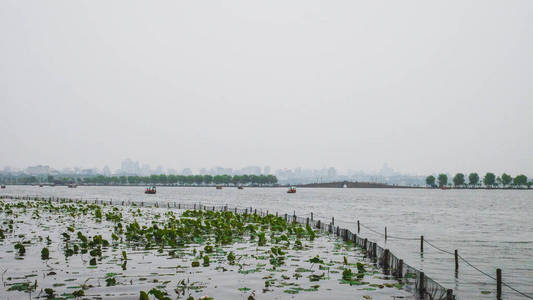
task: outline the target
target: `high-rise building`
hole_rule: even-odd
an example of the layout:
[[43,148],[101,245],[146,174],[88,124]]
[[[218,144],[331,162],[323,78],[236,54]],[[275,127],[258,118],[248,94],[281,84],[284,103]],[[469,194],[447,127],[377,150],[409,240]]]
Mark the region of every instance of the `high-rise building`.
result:
[[130,175],[134,175],[139,173],[140,171],[139,163],[140,162],[136,161],[135,162],[128,158],[128,159],[123,160],[121,163],[121,173]]
[[269,166],[265,166],[263,170],[263,174],[266,175],[272,174],[271,173],[271,167]]

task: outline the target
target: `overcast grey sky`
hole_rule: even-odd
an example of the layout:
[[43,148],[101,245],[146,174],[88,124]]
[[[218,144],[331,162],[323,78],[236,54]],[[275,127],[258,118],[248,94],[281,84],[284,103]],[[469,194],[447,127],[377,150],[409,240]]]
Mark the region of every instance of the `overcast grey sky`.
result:
[[0,166],[24,167],[30,165],[102,167],[107,164],[118,168],[120,160],[128,157],[168,168],[224,166],[269,165],[274,168],[335,166],[340,169],[377,170],[385,162],[400,171],[422,174],[441,171],[489,171],[533,174],[533,1],[356,1],[352,0],[242,1],[42,1],[1,0],[0,5]]

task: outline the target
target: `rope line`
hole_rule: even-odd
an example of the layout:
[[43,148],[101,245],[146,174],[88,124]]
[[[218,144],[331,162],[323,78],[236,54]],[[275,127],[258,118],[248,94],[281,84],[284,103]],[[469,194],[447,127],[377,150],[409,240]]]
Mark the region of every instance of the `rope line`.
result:
[[[468,265],[482,274],[488,277],[493,280],[497,281],[497,279],[493,276],[483,271],[474,265],[464,258],[462,256],[458,255],[459,258]],[[514,291],[519,294],[529,299],[533,299],[533,296],[530,296],[523,292],[518,290],[507,283],[506,283],[502,281],[502,285],[503,285]],[[455,256],[455,253],[445,250],[439,247],[438,247],[425,239],[424,238],[424,242],[433,248],[444,253]],[[386,236],[384,234],[374,230],[360,223],[359,223],[361,227],[366,228],[366,229],[371,231],[382,236]],[[387,235],[387,238],[391,237],[392,238],[407,240],[419,240],[419,238],[409,238],[395,237]]]
[[[419,240],[419,238],[410,238],[400,237],[389,235],[387,235],[387,239],[390,238],[394,239],[407,240]],[[359,224],[360,226],[370,231],[382,236],[384,236],[386,235],[382,233],[372,229],[360,223]]]

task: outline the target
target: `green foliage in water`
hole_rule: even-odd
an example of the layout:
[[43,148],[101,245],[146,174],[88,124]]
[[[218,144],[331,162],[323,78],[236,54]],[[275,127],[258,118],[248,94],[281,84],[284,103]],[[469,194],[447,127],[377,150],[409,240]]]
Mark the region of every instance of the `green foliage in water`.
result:
[[209,256],[205,255],[203,258],[203,266],[206,267],[210,265],[210,261]]
[[235,260],[236,258],[233,252],[231,252],[227,255],[227,259],[230,265],[234,265],[235,264]]
[[45,247],[45,249],[44,247],[41,251],[41,258],[42,260],[46,260],[49,259],[49,249]]
[[258,246],[264,246],[266,243],[266,237],[264,232],[259,232],[258,235]]
[[140,291],[140,293],[139,300],[149,300],[149,297],[147,293],[143,291]]
[[15,244],[14,248],[16,249],[14,250],[17,250],[19,255],[22,256],[25,254],[26,250],[23,244],[20,243],[16,243],[18,244]]

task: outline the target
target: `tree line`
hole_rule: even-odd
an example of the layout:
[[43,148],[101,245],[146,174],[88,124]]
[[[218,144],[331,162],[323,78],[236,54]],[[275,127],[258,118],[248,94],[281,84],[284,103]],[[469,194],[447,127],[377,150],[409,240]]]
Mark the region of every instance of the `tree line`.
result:
[[111,176],[109,177],[100,175],[91,178],[87,178],[86,182],[91,184],[151,184],[174,185],[198,185],[221,184],[227,185],[231,184],[238,185],[244,184],[261,185],[272,185],[278,182],[276,176],[272,175],[214,175],[168,175],[164,174],[156,175],[155,174],[150,176]]
[[19,184],[40,184],[44,183],[51,184],[60,184],[73,183],[84,184],[107,185],[130,185],[149,184],[172,185],[201,185],[220,184],[227,185],[231,184],[238,185],[273,185],[278,182],[277,177],[273,175],[214,175],[169,175],[163,174],[157,175],[155,174],[150,176],[108,176],[100,175],[88,177],[56,177],[49,175],[45,178],[40,178],[33,176],[5,177],[0,177],[0,182],[4,183]]
[[504,173],[500,176],[497,176],[493,173],[487,172],[481,180],[480,176],[476,173],[472,173],[468,174],[468,182],[466,182],[465,174],[461,173],[457,173],[449,184],[448,180],[448,176],[443,173],[439,174],[436,179],[434,175],[426,176],[426,185],[432,187],[444,187],[453,185],[455,187],[478,187],[482,185],[490,188],[501,187],[505,188],[510,187],[520,188],[524,187],[531,188],[533,185],[533,181],[528,181],[528,177],[522,174],[518,175],[513,178],[511,175]]

